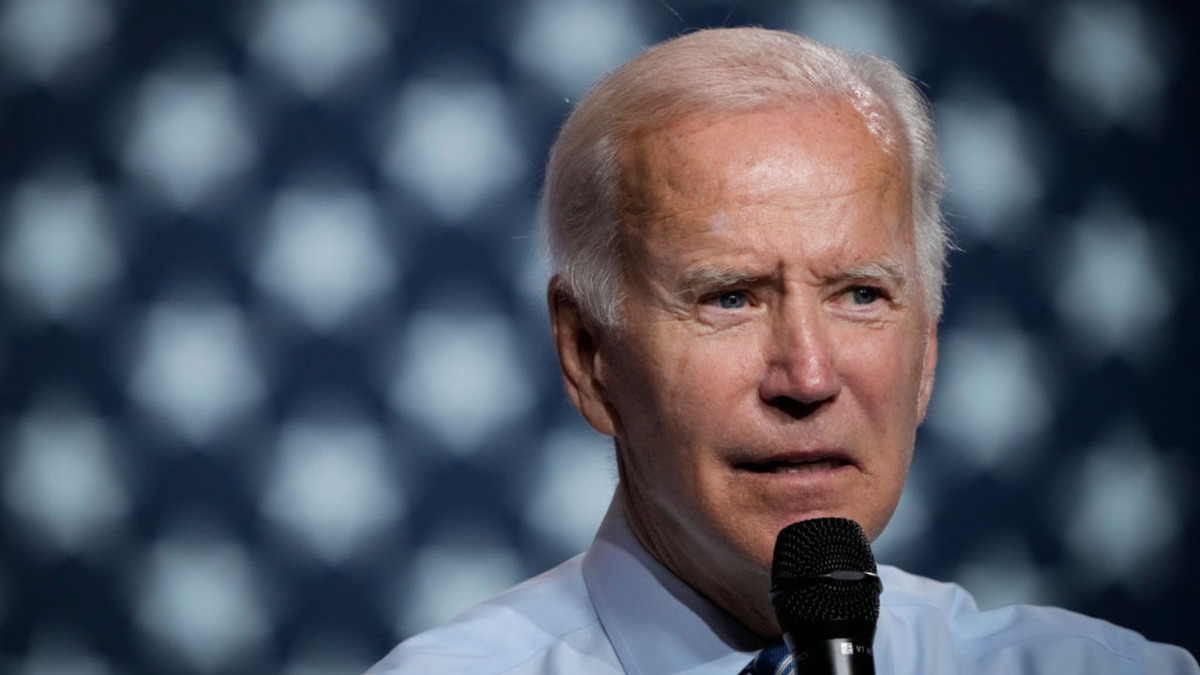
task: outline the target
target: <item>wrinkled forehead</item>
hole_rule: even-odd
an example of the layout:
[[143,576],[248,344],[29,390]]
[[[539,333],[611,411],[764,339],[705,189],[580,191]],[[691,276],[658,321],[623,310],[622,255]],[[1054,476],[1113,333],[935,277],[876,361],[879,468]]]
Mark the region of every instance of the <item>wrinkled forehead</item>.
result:
[[621,156],[621,220],[625,235],[646,234],[646,228],[682,212],[693,211],[696,216],[757,204],[803,203],[806,197],[820,199],[885,186],[889,190],[907,190],[910,181],[906,163],[896,151],[896,141],[886,114],[851,96],[828,96],[738,111],[696,112],[659,125],[645,125],[629,135]]

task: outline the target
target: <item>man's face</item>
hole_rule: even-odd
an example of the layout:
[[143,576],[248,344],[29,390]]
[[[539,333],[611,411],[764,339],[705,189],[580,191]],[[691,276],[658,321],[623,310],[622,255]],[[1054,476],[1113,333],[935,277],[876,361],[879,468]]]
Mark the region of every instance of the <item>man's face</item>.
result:
[[[640,539],[660,561],[752,626],[769,626],[774,618],[746,616],[767,606],[764,585],[778,531],[792,522],[824,515],[856,519],[873,539],[882,531],[898,501],[931,388],[936,351],[933,321],[924,308],[913,240],[908,176],[897,161],[885,154],[851,106],[825,100],[758,112],[688,118],[668,128],[639,136],[626,155],[626,295],[621,328],[599,333],[588,369],[601,404],[580,404],[591,424],[616,437],[627,514]],[[742,593],[763,594],[754,611],[735,607]]]

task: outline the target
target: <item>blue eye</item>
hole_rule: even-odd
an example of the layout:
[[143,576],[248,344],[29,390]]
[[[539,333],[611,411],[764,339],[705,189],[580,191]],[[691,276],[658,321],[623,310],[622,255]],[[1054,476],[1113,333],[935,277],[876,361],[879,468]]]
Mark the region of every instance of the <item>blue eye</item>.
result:
[[860,286],[851,289],[851,296],[855,305],[868,305],[874,302],[882,296],[878,288]]
[[744,308],[747,304],[747,299],[745,294],[741,291],[732,291],[721,294],[717,299],[717,305],[723,309],[737,309]]

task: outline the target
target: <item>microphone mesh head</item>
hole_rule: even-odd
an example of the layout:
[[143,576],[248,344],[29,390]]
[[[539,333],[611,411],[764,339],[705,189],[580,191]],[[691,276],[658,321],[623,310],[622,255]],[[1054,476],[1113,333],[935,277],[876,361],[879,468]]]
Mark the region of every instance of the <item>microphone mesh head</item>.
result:
[[820,518],[793,523],[783,530],[777,538],[772,569],[772,598],[779,621],[784,630],[807,629],[832,622],[864,622],[873,627],[878,618],[881,584],[876,576],[862,577],[854,574],[837,576],[850,578],[831,578],[824,576],[839,572],[876,573],[876,565],[865,533],[855,521],[842,518]]

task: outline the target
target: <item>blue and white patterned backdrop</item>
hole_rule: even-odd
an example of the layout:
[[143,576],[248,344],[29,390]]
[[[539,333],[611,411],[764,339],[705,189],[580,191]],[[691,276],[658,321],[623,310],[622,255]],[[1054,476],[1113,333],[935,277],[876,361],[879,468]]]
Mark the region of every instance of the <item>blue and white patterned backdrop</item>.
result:
[[25,675],[147,673],[358,674],[396,642],[504,586],[553,565],[585,547],[611,493],[614,470],[605,440],[586,429],[561,394],[543,306],[544,270],[533,229],[545,151],[570,105],[596,77],[646,45],[692,27],[753,22],[887,54],[919,78],[934,100],[951,189],[946,204],[963,250],[953,256],[938,383],[903,504],[876,549],[880,559],[965,584],[986,604],[1047,601],[1101,616],[1198,650],[1197,405],[1196,89],[1195,32],[1170,5],[1120,0],[944,0],[908,7],[895,0],[638,0],[252,1],[3,0],[0,14],[0,671]]

